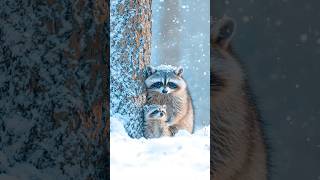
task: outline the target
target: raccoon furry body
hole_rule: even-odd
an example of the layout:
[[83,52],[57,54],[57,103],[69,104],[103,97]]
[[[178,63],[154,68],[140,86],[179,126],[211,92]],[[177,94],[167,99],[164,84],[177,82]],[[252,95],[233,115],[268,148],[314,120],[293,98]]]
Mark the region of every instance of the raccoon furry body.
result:
[[172,134],[170,131],[166,122],[167,120],[166,105],[158,105],[155,104],[151,105],[145,105],[144,108],[144,136],[147,138],[158,138],[164,136],[172,136]]
[[186,82],[182,76],[183,69],[180,67],[175,67],[167,65],[163,65],[156,67],[148,67],[148,76],[145,82],[147,89],[147,104],[151,104],[166,105],[167,117],[167,124],[172,136],[180,129],[184,129],[192,133],[194,129],[194,114],[192,100],[188,90]]
[[211,178],[215,180],[264,180],[268,179],[267,156],[265,139],[262,131],[260,118],[255,104],[253,101],[244,71],[234,53],[231,47],[230,42],[234,32],[235,26],[234,21],[228,18],[223,18],[219,23],[215,24],[211,42],[211,53],[213,60],[211,63],[211,106],[212,110],[211,129]]

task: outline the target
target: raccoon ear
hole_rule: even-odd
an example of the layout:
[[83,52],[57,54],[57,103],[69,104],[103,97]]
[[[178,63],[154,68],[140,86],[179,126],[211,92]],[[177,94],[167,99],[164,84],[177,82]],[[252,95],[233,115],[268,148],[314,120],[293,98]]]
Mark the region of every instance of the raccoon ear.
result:
[[156,69],[150,65],[149,64],[146,68],[147,76],[149,76],[156,72]]
[[167,106],[166,105],[162,105],[162,108],[166,109]]
[[175,70],[175,74],[179,76],[181,76],[183,72],[183,68],[181,66],[179,67]]
[[220,47],[224,48],[228,48],[232,39],[233,36],[236,28],[236,24],[232,18],[227,17],[223,17],[217,25],[218,27],[216,37],[216,42]]

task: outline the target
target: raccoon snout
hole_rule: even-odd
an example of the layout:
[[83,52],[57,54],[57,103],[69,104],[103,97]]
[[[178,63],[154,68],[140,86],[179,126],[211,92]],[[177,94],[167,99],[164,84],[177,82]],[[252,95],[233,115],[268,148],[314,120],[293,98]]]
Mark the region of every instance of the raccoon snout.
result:
[[162,93],[166,94],[167,92],[168,94],[168,90],[164,89],[163,88]]
[[161,117],[165,114],[163,112],[160,112],[160,117]]

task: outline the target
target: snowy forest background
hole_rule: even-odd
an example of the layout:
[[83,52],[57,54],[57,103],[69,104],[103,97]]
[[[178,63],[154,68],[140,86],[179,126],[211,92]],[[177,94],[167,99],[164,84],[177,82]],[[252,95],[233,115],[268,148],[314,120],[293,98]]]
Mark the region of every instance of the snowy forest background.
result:
[[[102,0],[90,1],[53,0],[41,1],[22,1],[0,0],[0,179],[20,180],[31,179],[107,179],[109,174],[109,119],[107,99],[109,82],[107,75],[109,51],[108,46],[109,1]],[[320,179],[319,168],[320,150],[319,117],[320,113],[319,90],[320,23],[319,1],[279,0],[258,1],[252,0],[223,0],[211,2],[211,12],[214,17],[221,17],[225,14],[234,18],[238,24],[234,42],[235,49],[245,64],[265,122],[272,149],[272,179],[313,180]],[[110,123],[111,129],[111,161],[112,165],[111,176],[129,179],[143,175],[150,179],[182,179],[208,179],[209,135],[201,128],[192,136],[182,133],[173,138],[154,140],[132,139],[128,137],[121,121],[113,116]],[[189,6],[189,12],[206,2],[200,0],[196,6]],[[156,56],[157,51],[152,44],[152,56]],[[173,0],[159,1],[152,2],[162,4]],[[193,18],[198,20],[202,17],[197,13]],[[188,8],[180,6],[186,14]],[[185,47],[189,44],[180,43],[181,47]],[[182,42],[185,36],[178,36]],[[154,60],[152,64],[161,63]]]
[[[190,0],[152,0],[131,1],[127,0],[112,0],[110,19],[111,23],[110,50],[110,66],[111,72],[110,83],[110,169],[111,179],[199,179],[209,179],[210,159],[210,128],[209,123],[210,117],[209,94],[210,60],[209,51],[210,21],[209,0],[205,1],[201,0],[194,1]],[[142,132],[143,115],[142,108],[145,102],[146,91],[144,86],[145,72],[145,67],[150,64],[154,66],[166,64],[184,67],[184,75],[193,99],[196,117],[195,133],[191,135],[186,131],[181,130],[173,137],[164,137],[157,139],[144,139]]]
[[209,90],[210,78],[210,47],[209,43],[210,35],[210,0],[173,0],[175,1],[154,0],[152,6],[153,17],[152,26],[152,44],[151,65],[169,64],[183,67],[185,69],[184,74],[184,78],[187,80],[191,94],[194,103],[196,123],[196,129],[210,124],[210,94]]
[[184,67],[184,73],[183,75],[187,82],[194,103],[195,113],[195,130],[209,124],[210,115],[209,106],[209,77],[210,72],[209,43],[210,20],[209,1],[161,1],[141,1],[137,2],[120,0],[111,2],[111,51],[110,62],[111,66],[110,87],[110,109],[111,115],[115,115],[127,116],[122,119],[129,136],[137,138],[142,137],[142,106],[144,105],[146,92],[144,85],[145,75],[145,67],[151,64],[155,66],[162,64],[166,64]]

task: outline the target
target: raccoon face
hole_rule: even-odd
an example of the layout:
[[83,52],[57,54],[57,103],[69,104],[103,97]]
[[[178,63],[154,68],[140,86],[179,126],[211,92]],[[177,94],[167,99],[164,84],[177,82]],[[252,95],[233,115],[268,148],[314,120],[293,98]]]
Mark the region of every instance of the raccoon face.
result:
[[184,79],[182,78],[182,74],[183,70],[182,67],[174,68],[170,66],[171,68],[172,69],[168,69],[154,68],[150,66],[149,66],[147,70],[148,72],[148,76],[145,82],[148,91],[151,91],[160,93],[165,94],[176,93],[186,89],[186,83]]
[[145,114],[146,118],[151,119],[161,119],[166,118],[167,113],[166,110],[166,105],[150,105],[152,106],[147,108],[144,110],[148,112],[145,112]]

